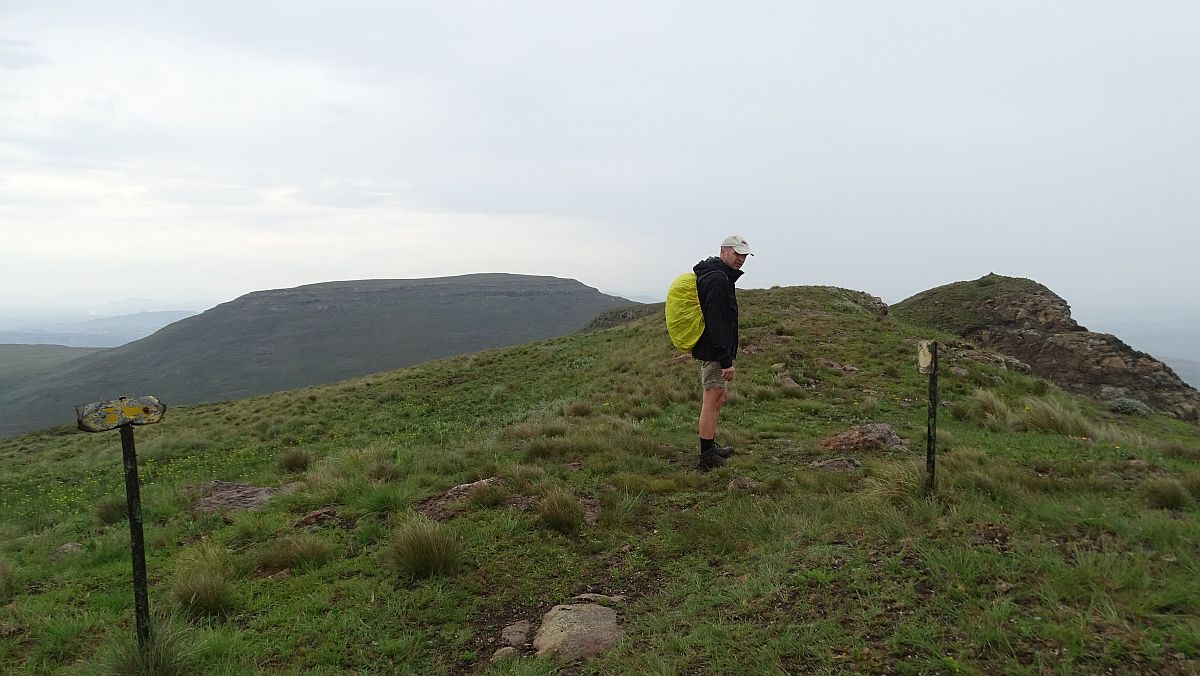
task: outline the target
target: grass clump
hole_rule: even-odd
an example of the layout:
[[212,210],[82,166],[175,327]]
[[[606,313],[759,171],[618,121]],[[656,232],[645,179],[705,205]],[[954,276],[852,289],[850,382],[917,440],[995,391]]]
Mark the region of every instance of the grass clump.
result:
[[393,538],[387,553],[393,565],[403,574],[412,579],[425,579],[435,576],[452,574],[462,560],[462,543],[449,528],[442,524],[423,517],[417,517],[409,520],[400,527]]
[[1023,409],[1017,413],[1013,427],[1019,431],[1033,431],[1046,432],[1078,437],[1090,437],[1094,435],[1093,427],[1074,404],[1069,404],[1059,400],[1034,397],[1026,397],[1023,401]]
[[1174,510],[1178,511],[1186,509],[1191,504],[1191,498],[1187,489],[1180,481],[1173,479],[1152,479],[1145,482],[1143,486],[1143,492],[1147,502],[1152,508]]
[[506,500],[509,495],[508,489],[502,485],[495,483],[485,483],[476,486],[471,489],[467,496],[467,502],[472,506],[478,508],[492,508],[500,506]]
[[277,462],[279,468],[288,473],[298,473],[306,471],[310,466],[312,459],[311,454],[303,448],[294,447],[287,450],[278,457]]
[[107,495],[100,498],[97,502],[95,508],[96,519],[102,524],[109,525],[117,523],[127,518],[127,501],[125,497],[120,495]]
[[209,545],[181,561],[171,588],[171,595],[189,617],[225,617],[232,613],[238,602],[228,573],[231,568],[227,552]]
[[323,539],[311,534],[302,533],[282,537],[273,541],[260,554],[258,562],[261,569],[274,570],[281,570],[293,568],[316,567],[332,557],[333,551],[332,545]]
[[547,491],[538,505],[538,514],[543,523],[552,529],[564,533],[576,532],[583,525],[584,513],[583,506],[575,496],[567,489],[560,487],[553,487]]
[[633,522],[643,512],[644,496],[641,492],[617,491],[606,491],[600,494],[599,501],[600,505],[599,522],[608,526],[616,526],[623,525]]
[[15,595],[17,587],[16,574],[16,569],[14,564],[6,559],[0,559],[0,602],[6,601]]
[[194,658],[195,650],[188,628],[173,615],[154,612],[151,618],[149,638],[144,648],[140,647],[135,633],[129,632],[118,635],[110,645],[102,652],[100,661],[101,673],[111,676],[182,676],[199,672]]
[[221,571],[207,568],[183,571],[178,575],[171,589],[172,596],[185,612],[191,617],[225,617],[232,612],[236,604],[236,599],[231,582]]

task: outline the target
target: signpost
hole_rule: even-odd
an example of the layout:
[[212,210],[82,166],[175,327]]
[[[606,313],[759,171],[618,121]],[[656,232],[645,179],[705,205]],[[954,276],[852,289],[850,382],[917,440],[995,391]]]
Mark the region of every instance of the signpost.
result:
[[149,638],[149,613],[142,517],[133,426],[158,423],[165,413],[167,407],[152,395],[134,398],[122,397],[115,400],[77,405],[76,410],[79,429],[86,432],[101,432],[119,428],[121,437],[130,529],[137,628],[139,647],[144,649]]
[[934,341],[920,341],[918,348],[918,364],[920,373],[929,374],[929,403],[927,427],[927,474],[925,488],[927,496],[935,491],[936,450],[936,436],[938,396],[937,374],[938,368],[938,343]]

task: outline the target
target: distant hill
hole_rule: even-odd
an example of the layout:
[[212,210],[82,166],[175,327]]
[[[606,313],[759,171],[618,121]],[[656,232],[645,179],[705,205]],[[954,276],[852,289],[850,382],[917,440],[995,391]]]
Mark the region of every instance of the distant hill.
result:
[[1091,332],[1072,319],[1069,304],[1037,281],[992,274],[973,280],[953,283],[919,293],[892,306],[893,313],[902,319],[947,331],[1026,362],[1035,373],[1052,381],[1067,390],[1103,400],[1136,399],[1176,418],[1193,421],[1200,419],[1200,392],[1177,376],[1166,364],[1148,354],[1135,350],[1112,334]]
[[68,362],[75,359],[102,352],[105,348],[66,347],[59,345],[16,345],[0,344],[0,391],[6,391],[35,379],[46,376],[50,372]]
[[503,274],[477,274],[433,279],[343,281],[252,293],[172,324],[146,338],[106,352],[75,361],[38,381],[0,393],[4,416],[0,421],[0,435],[9,435],[71,420],[74,404],[128,395],[154,394],[170,405],[237,398],[340,380],[455,355],[564,335],[578,330],[603,311],[629,301],[606,295],[573,279]]
[[0,331],[0,344],[22,344],[55,345],[74,347],[116,347],[145,337],[174,322],[198,314],[190,310],[171,310],[167,311],[139,312],[131,314],[67,322],[36,323]]

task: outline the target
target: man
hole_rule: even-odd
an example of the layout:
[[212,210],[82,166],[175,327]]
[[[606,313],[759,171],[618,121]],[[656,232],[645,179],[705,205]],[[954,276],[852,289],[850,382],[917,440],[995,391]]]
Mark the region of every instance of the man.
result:
[[706,259],[694,266],[698,296],[705,323],[704,330],[692,351],[693,357],[701,361],[701,381],[703,396],[699,422],[700,454],[698,470],[706,471],[722,466],[734,452],[734,448],[717,446],[715,441],[719,412],[727,398],[728,383],[733,380],[735,373],[734,363],[738,347],[738,309],[734,283],[743,274],[741,270],[748,256],[753,255],[747,241],[738,235],[731,235],[721,243],[719,256]]

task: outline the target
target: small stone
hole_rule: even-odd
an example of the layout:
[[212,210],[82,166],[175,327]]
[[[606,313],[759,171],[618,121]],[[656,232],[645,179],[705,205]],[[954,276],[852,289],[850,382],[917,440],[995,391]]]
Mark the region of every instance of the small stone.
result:
[[531,624],[528,620],[522,620],[504,628],[501,633],[501,638],[504,643],[509,646],[520,646],[527,642]]
[[52,554],[52,558],[60,558],[83,550],[83,544],[75,542],[70,542],[58,547]]
[[516,648],[510,646],[506,646],[497,650],[489,660],[493,663],[518,656],[519,654]]
[[336,517],[336,511],[332,508],[322,508],[309,513],[302,518],[296,523],[296,527],[310,526],[327,521]]
[[727,484],[727,490],[732,491],[753,492],[761,483],[745,476],[741,476],[733,479]]
[[770,366],[770,370],[775,373],[782,372],[786,367],[784,363],[775,363]]
[[861,467],[861,462],[855,458],[851,457],[841,457],[820,461],[815,461],[809,464],[813,467],[834,471],[845,471]]

